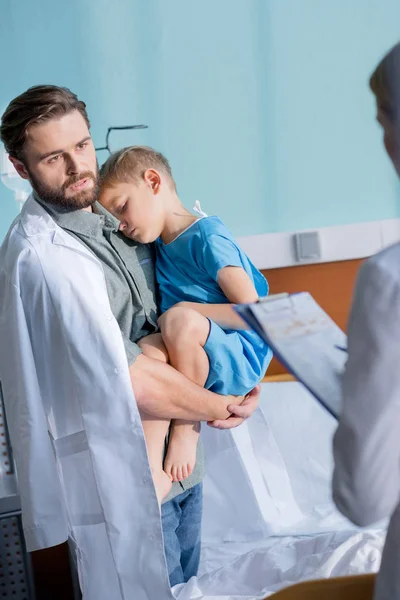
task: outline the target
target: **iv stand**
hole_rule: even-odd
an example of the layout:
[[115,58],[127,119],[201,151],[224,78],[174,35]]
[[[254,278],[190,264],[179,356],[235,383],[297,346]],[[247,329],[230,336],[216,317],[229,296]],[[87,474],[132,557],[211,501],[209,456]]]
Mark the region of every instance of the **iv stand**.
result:
[[106,145],[102,147],[95,148],[96,152],[97,151],[107,150],[111,155],[111,150],[109,144],[109,140],[111,132],[115,130],[130,130],[145,129],[149,127],[146,125],[141,124],[141,125],[120,126],[110,127],[107,129],[106,140]]

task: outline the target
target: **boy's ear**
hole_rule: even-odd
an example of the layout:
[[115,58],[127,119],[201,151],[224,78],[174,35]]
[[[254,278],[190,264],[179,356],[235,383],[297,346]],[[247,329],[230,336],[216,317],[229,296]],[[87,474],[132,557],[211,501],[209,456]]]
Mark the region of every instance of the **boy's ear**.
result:
[[22,178],[28,180],[29,178],[29,174],[23,162],[20,160],[12,156],[7,157],[13,165],[15,169],[20,176]]
[[159,173],[155,170],[153,169],[147,169],[144,174],[143,177],[145,181],[151,188],[154,194],[156,194],[159,192],[161,184],[161,177]]

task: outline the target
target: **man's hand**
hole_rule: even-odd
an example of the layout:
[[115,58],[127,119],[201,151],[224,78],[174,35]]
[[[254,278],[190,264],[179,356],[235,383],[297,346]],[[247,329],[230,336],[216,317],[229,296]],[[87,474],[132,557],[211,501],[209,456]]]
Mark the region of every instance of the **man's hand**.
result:
[[244,420],[250,417],[258,405],[259,396],[261,391],[261,386],[258,385],[248,393],[240,405],[229,405],[227,408],[231,415],[225,420],[217,420],[208,422],[207,424],[212,427],[219,429],[232,429],[242,424]]

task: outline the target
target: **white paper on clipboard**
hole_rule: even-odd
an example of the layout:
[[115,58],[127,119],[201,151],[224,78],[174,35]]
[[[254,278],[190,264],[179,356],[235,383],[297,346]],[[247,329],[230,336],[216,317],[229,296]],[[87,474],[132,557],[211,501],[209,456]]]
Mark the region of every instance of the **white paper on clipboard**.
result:
[[343,332],[308,293],[306,292],[291,295],[285,294],[269,297],[257,303],[246,305],[239,305],[234,307],[240,315],[264,340],[271,348],[280,362],[297,378],[334,417],[338,418],[341,408],[341,378],[347,358],[347,337]]

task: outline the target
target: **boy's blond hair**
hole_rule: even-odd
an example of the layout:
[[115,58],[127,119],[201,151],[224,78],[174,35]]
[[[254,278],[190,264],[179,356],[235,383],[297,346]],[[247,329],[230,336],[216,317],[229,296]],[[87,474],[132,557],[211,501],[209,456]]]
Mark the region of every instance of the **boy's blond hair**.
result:
[[400,43],[392,48],[381,61],[370,78],[370,87],[376,98],[378,107],[391,121],[395,121],[399,113],[400,93]]
[[142,180],[145,171],[149,169],[155,169],[165,175],[170,181],[174,190],[175,184],[169,162],[162,154],[149,147],[143,146],[129,146],[112,154],[102,166],[100,170],[101,184],[107,187],[112,187],[119,183],[131,182],[136,183]]

